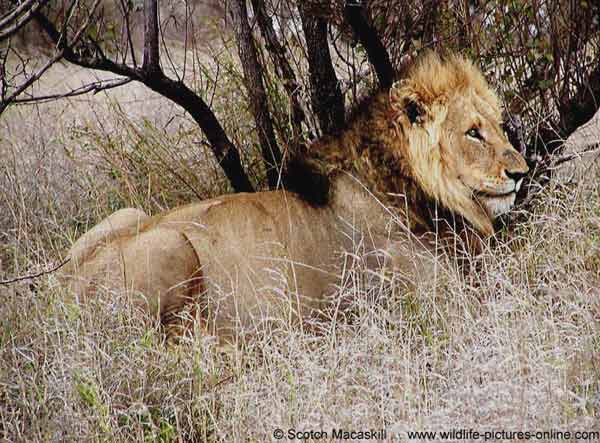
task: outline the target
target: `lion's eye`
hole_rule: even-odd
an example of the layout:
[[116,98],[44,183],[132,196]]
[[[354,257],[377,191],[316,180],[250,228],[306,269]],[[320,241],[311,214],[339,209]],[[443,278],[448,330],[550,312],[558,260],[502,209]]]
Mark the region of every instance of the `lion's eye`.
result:
[[466,135],[471,136],[469,137],[475,138],[479,140],[483,140],[483,138],[477,128],[470,128],[466,133]]

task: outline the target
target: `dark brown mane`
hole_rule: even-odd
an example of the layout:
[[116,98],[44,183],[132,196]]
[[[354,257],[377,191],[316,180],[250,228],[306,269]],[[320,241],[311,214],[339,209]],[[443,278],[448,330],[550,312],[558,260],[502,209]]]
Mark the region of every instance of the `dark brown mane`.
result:
[[418,236],[437,233],[444,237],[444,233],[470,231],[468,222],[426,194],[413,177],[406,161],[394,154],[394,146],[397,142],[397,135],[393,128],[393,119],[390,113],[388,90],[381,90],[364,98],[351,113],[344,128],[336,134],[326,135],[303,147],[289,158],[282,175],[283,188],[297,194],[305,201],[314,207],[324,207],[330,202],[332,189],[331,182],[341,171],[349,172],[369,187],[370,191],[381,201],[388,206],[396,209],[398,213],[405,215],[412,231]]
[[[307,145],[302,145],[295,151],[290,153],[282,172],[282,187],[288,191],[295,193],[312,206],[318,207],[327,205],[330,200],[330,183],[332,175],[341,170],[349,170],[342,160],[343,158],[350,159],[352,155],[350,151],[345,152],[348,147],[339,143],[346,133],[357,131],[356,127],[358,122],[366,120],[371,109],[378,96],[389,93],[389,89],[379,89],[371,92],[360,99],[347,116],[345,124],[336,132],[324,135]],[[359,135],[362,139],[365,134]]]

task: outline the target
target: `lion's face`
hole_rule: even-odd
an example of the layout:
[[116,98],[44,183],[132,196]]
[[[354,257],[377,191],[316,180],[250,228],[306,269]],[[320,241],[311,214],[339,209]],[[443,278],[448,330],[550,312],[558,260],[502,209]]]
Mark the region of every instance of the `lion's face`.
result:
[[457,56],[443,59],[433,53],[425,57],[411,69],[406,79],[397,82],[390,91],[390,101],[400,142],[398,151],[408,162],[416,182],[429,195],[449,209],[465,217],[480,232],[487,235],[493,234],[493,219],[511,209],[528,168],[524,159],[510,144],[501,127],[501,108],[499,100],[479,70],[467,60]]
[[512,146],[501,128],[499,111],[474,91],[469,91],[456,97],[448,103],[448,117],[442,124],[442,132],[445,136],[442,142],[443,155],[447,163],[454,171],[457,179],[465,185],[472,194],[472,199],[481,204],[492,219],[509,211],[514,204],[517,193],[529,168],[524,159]]

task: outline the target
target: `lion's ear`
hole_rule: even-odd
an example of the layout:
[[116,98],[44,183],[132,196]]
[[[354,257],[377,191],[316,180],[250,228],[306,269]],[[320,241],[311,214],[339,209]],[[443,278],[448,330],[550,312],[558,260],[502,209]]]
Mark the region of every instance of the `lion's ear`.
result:
[[410,99],[406,99],[404,106],[404,111],[411,124],[423,122],[422,121],[425,113],[423,109],[419,104],[420,103]]
[[390,98],[392,107],[394,110],[397,117],[401,116],[406,117],[411,124],[421,124],[427,119],[427,109],[416,90],[407,80],[402,80],[395,83],[390,90]]

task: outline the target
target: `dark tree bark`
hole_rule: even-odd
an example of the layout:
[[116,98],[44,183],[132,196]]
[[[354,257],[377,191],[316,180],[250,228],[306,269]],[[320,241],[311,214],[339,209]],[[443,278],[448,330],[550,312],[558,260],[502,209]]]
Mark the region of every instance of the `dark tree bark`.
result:
[[176,103],[187,111],[202,129],[209,142],[213,152],[236,192],[253,192],[253,188],[242,166],[238,150],[229,139],[218,120],[207,104],[194,92],[181,82],[173,80],[163,75],[140,80],[151,89]]
[[354,34],[366,51],[368,60],[374,68],[381,86],[385,88],[391,87],[395,77],[395,71],[391,62],[387,51],[380,39],[376,30],[367,19],[364,9],[363,2],[355,2],[347,1],[344,10],[344,15],[346,20],[351,27]]
[[293,133],[290,142],[292,148],[295,148],[302,134],[302,123],[306,120],[306,116],[298,98],[300,88],[294,72],[289,62],[288,55],[285,48],[279,41],[276,34],[271,20],[266,11],[264,0],[252,0],[253,10],[262,35],[265,41],[265,45],[277,72],[281,79],[291,104],[291,112]]
[[149,76],[153,74],[159,75],[163,72],[160,67],[159,44],[158,37],[159,39],[158,11],[157,0],[144,0],[144,44],[142,70]]
[[332,133],[340,131],[344,124],[345,117],[344,102],[339,83],[334,70],[328,45],[327,30],[327,24],[325,20],[319,17],[312,16],[307,10],[306,4],[302,1],[298,1],[298,6],[307,47],[307,55],[309,67],[311,90],[311,100],[314,112],[317,116],[322,132],[327,133]]
[[277,143],[268,107],[267,96],[263,81],[263,71],[262,66],[259,62],[252,31],[249,25],[245,0],[232,0],[229,4],[234,24],[234,28],[244,75],[244,81],[252,111],[257,127],[259,140],[265,165],[269,185],[271,189],[276,189],[279,182],[282,155]]
[[123,76],[142,83],[151,89],[176,103],[187,111],[201,128],[210,143],[211,149],[236,192],[252,192],[253,188],[241,164],[239,153],[236,148],[231,142],[214,114],[204,100],[181,82],[172,80],[165,75],[160,67],[158,48],[158,23],[156,17],[156,0],[146,0],[145,30],[149,32],[144,37],[144,60],[141,68],[115,62],[106,57],[97,44],[93,41],[82,43],[75,52],[72,47],[65,45],[65,40],[50,20],[39,12],[35,12],[35,18],[42,28],[54,43],[61,46],[61,51],[65,60],[78,66],[110,72]]

